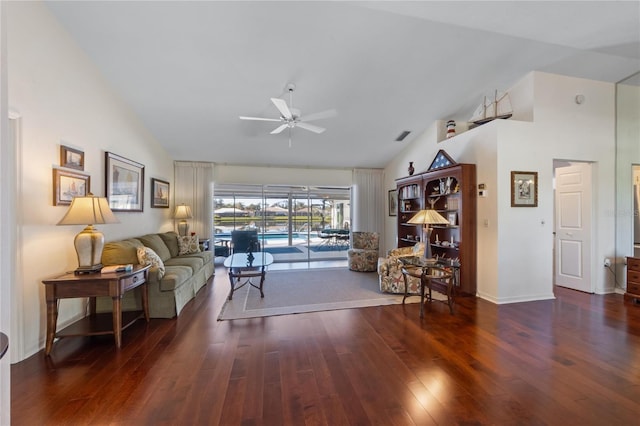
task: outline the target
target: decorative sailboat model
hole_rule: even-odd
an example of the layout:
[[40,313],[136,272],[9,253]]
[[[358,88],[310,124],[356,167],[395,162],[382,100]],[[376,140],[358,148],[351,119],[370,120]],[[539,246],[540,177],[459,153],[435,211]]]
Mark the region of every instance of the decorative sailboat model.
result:
[[511,117],[513,112],[508,92],[500,95],[496,89],[493,100],[488,100],[485,95],[483,102],[476,110],[470,120],[470,122],[476,125],[481,125],[496,119],[506,119]]

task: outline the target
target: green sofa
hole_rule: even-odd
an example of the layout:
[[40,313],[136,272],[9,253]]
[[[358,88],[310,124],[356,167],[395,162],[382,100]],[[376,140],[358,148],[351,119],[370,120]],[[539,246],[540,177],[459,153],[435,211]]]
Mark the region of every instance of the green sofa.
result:
[[[183,255],[179,255],[178,235],[174,232],[166,232],[141,236],[124,240],[105,243],[102,258],[103,265],[138,264],[137,249],[142,246],[150,248],[160,257],[165,267],[165,275],[158,280],[158,268],[154,266],[150,269],[148,282],[149,288],[149,312],[151,318],[172,318],[178,315],[183,308],[207,282],[214,272],[214,256],[212,251],[203,251]],[[122,301],[123,310],[141,310],[140,292],[132,291],[125,294]],[[112,308],[112,302],[110,298],[100,297],[97,301],[97,312],[110,312]]]

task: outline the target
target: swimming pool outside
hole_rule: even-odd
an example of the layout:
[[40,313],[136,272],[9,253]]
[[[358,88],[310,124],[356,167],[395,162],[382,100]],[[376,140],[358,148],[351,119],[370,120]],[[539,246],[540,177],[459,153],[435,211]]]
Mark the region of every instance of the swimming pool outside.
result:
[[[289,246],[289,237],[288,233],[282,232],[266,232],[264,233],[258,233],[258,238],[263,245],[276,246]],[[291,233],[292,240],[290,245],[311,244],[319,244],[322,240],[314,230],[308,234],[296,232]],[[222,232],[215,235],[215,240],[226,241],[231,241],[231,232]]]
[[[267,232],[259,234],[259,240],[262,246],[262,250],[271,252],[274,257],[275,262],[294,262],[316,260],[346,259],[348,246],[348,240],[345,244],[337,245],[326,238],[320,237],[316,231],[308,233],[294,232],[291,235],[291,244],[289,244],[289,235],[285,232]],[[223,232],[215,234],[215,239],[229,245],[231,240],[231,232]]]

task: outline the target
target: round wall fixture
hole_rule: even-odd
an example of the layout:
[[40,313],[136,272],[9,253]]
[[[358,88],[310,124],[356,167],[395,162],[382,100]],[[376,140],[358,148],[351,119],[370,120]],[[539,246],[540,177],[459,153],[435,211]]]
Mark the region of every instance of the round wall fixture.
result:
[[584,95],[580,94],[579,94],[575,96],[575,103],[579,105],[583,103],[585,100],[585,99]]

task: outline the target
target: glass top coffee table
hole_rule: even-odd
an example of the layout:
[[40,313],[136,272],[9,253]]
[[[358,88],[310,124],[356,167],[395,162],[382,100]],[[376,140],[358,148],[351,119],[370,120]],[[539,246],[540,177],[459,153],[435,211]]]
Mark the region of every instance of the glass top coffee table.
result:
[[403,299],[403,304],[409,295],[407,289],[408,287],[407,276],[411,276],[420,279],[420,293],[421,299],[420,314],[420,318],[424,318],[424,310],[425,288],[428,289],[428,300],[432,303],[432,289],[447,296],[447,303],[451,314],[453,314],[454,296],[455,287],[457,283],[457,276],[459,272],[459,263],[448,260],[444,261],[433,259],[426,259],[418,257],[408,256],[399,258],[400,262],[403,264],[402,271],[405,282],[405,291]]
[[[234,291],[248,284],[259,290],[262,298],[264,297],[263,289],[263,285],[266,273],[266,267],[272,264],[274,260],[272,255],[267,252],[253,252],[251,253],[236,253],[226,258],[223,264],[227,268],[231,287],[228,299],[232,300]],[[251,282],[251,278],[259,278],[260,280],[258,285]],[[244,282],[240,282],[244,279]]]

